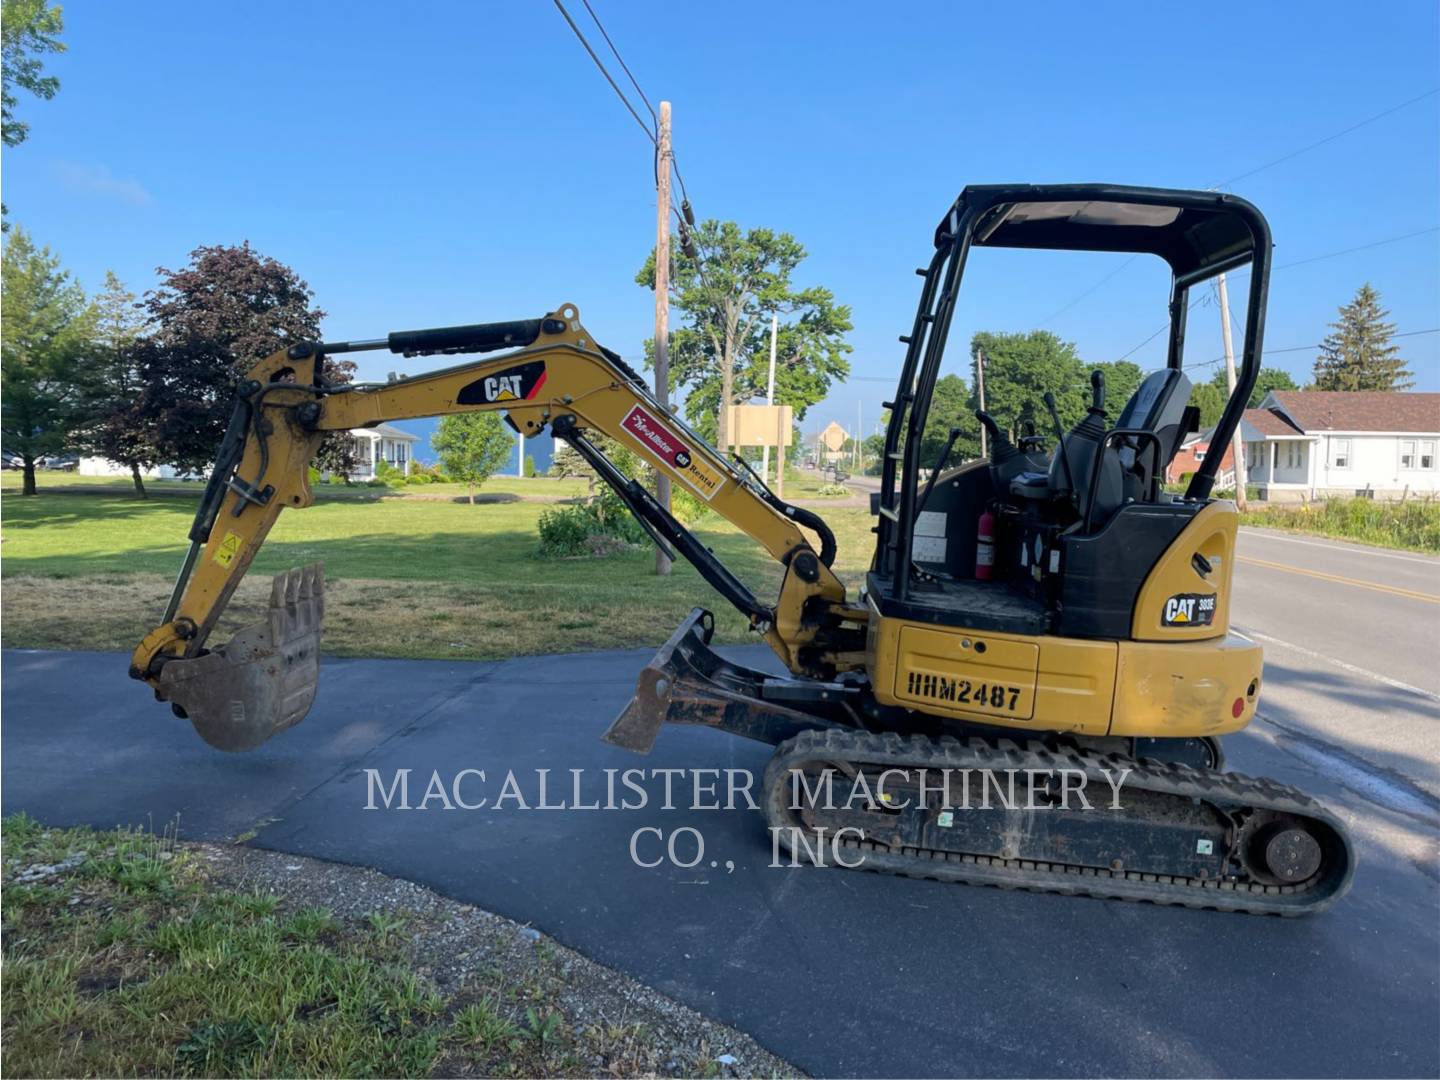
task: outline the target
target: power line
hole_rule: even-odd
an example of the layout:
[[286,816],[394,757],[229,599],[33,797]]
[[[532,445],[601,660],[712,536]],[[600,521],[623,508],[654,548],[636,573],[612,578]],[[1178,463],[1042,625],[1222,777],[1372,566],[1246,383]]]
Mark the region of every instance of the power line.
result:
[[[654,131],[643,120],[603,63],[560,0],[554,0],[555,5],[590,57],[653,146],[658,142]],[[586,3],[587,10],[590,4]]]
[[[1291,268],[1380,246],[1440,231],[1440,225],[1427,228],[1373,242],[1309,257],[1274,267],[1274,271]],[[1119,359],[1126,359],[1153,340],[1170,327],[1168,321],[1138,344],[1123,354]],[[1235,273],[1248,272],[1251,268],[1247,265]],[[1197,301],[1191,304],[1189,310],[1195,306]],[[1232,317],[1232,327],[1235,325]]]
[[[1342,130],[1213,186],[1217,188],[1227,187],[1236,181],[1247,178],[1317,148],[1440,92],[1440,87],[1436,87],[1356,123]],[[1116,276],[1139,256],[1133,255],[1120,266],[1051,315],[1038,324],[1042,326],[1073,307]]]
[[1103,286],[1125,269],[1138,258],[1139,254],[1132,254],[1126,259],[1114,270],[1098,281],[1092,286],[1077,296],[1071,301],[1042,320],[1038,325],[1042,327],[1078,304]]
[[1435,87],[1349,126],[1339,131],[1248,171],[1237,175],[1220,183],[1216,187],[1227,187],[1238,180],[1242,180],[1299,156],[1370,124],[1440,92],[1440,87]]
[[581,0],[605,40],[611,51],[629,79],[632,85],[640,96],[651,116],[653,124],[658,124],[658,117],[656,111],[611,39],[596,13],[588,0]]
[[1440,225],[1427,228],[1377,241],[1306,258],[1277,266],[1273,269],[1278,271],[1380,246],[1440,231]]
[[[1301,352],[1319,349],[1323,346],[1323,342],[1282,348],[1263,348],[1262,353],[1262,359],[1267,355]],[[1440,327],[1427,329],[1393,333],[1390,338],[1401,338],[1440,333]],[[1222,362],[1226,358],[1222,355],[1205,361],[1185,365],[1185,370],[1192,370],[1209,367]],[[1147,369],[1147,373],[1162,369]]]

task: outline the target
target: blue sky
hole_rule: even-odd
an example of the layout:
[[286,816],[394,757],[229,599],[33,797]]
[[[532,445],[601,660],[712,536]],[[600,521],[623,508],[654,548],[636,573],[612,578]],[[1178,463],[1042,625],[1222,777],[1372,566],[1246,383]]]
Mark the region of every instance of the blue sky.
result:
[[[460,3],[66,3],[68,54],[49,62],[63,87],[53,102],[23,101],[32,138],[3,157],[9,216],[57,251],[88,288],[110,268],[141,292],[158,266],[180,266],[195,245],[245,241],[295,267],[315,288],[330,338],[377,336],[394,329],[535,316],[571,300],[597,339],[633,358],[653,325],[652,297],[632,282],[654,236],[650,148],[548,0]],[[674,101],[676,152],[698,214],[792,231],[811,252],[798,281],[826,285],[854,309],[854,380],[810,413],[807,431],[835,417],[850,428],[860,403],[870,431],[895,377],[934,224],[965,183],[1079,180],[1209,188],[1440,86],[1440,16],[1433,2],[1265,4],[1211,8],[1146,4],[1029,4],[1018,14],[964,4],[592,2],[648,94]],[[1280,265],[1440,226],[1440,96],[1433,95],[1233,185],[1270,217]],[[1117,256],[986,252],[973,259],[948,365],[961,371],[971,331],[1051,328],[1096,361],[1118,358],[1163,323],[1167,278],[1158,265],[1137,260],[1073,305],[1122,261]],[[1311,344],[1364,280],[1376,285],[1401,332],[1440,328],[1440,233],[1433,232],[1276,272],[1266,342],[1275,349]],[[1419,389],[1440,390],[1440,333],[1402,339]],[[1191,360],[1219,356],[1218,314],[1209,306],[1192,312]],[[1314,355],[1303,350],[1266,358],[1304,378]],[[421,368],[385,354],[366,362],[362,375]],[[1160,338],[1132,355],[1145,368],[1162,361]],[[603,50],[580,0],[568,0],[573,16]]]

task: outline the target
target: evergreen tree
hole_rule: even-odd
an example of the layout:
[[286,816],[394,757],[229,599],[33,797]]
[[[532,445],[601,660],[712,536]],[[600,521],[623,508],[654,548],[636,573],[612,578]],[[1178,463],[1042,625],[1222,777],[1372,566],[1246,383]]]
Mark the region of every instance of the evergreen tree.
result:
[[1379,295],[1367,281],[1358,291],[1353,301],[1339,309],[1339,319],[1331,325],[1332,331],[1322,343],[1314,368],[1314,388],[1318,390],[1353,391],[1399,391],[1409,389],[1413,384],[1413,377],[1399,353],[1399,347],[1393,344],[1394,324],[1385,321],[1389,312],[1381,307]]

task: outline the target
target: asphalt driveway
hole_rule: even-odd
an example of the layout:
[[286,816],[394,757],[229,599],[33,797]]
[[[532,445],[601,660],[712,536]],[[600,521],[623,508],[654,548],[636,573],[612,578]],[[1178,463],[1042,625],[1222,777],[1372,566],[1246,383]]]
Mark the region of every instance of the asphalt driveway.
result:
[[[759,812],[693,809],[692,793],[678,789],[665,810],[663,774],[646,777],[644,809],[574,809],[607,798],[605,769],[737,769],[760,775],[769,749],[706,730],[666,728],[647,759],[603,745],[598,736],[629,696],[646,651],[491,662],[328,661],[316,710],[303,725],[248,755],[218,755],[125,675],[126,658],[114,654],[7,652],[4,656],[3,807],[56,824],[162,824],[179,815],[182,836],[223,839],[252,831],[265,848],[373,866],[537,926],[558,939],[756,1037],[769,1048],[817,1075],[1435,1075],[1440,1072],[1435,1023],[1440,1011],[1440,895],[1435,868],[1436,802],[1423,790],[1338,743],[1263,722],[1227,742],[1232,768],[1298,783],[1329,801],[1353,826],[1362,855],[1353,892],[1328,914],[1299,920],[1237,916],[959,886],[834,870],[775,868]],[[669,864],[657,834],[644,832],[631,859],[636,829],[662,829],[666,838],[688,825],[705,842],[705,857],[691,870]],[[446,809],[436,796],[419,808],[432,771],[449,780],[466,768],[458,797],[485,809]],[[1381,686],[1421,722],[1434,725],[1433,702]],[[572,809],[536,809],[538,769],[550,769],[546,801]],[[397,769],[410,769],[409,810],[398,809]],[[693,859],[695,834],[682,833],[675,844],[680,861]],[[508,771],[530,810],[501,797]],[[753,647],[736,653],[758,665],[768,651]],[[578,801],[568,769],[583,769]],[[621,785],[615,802],[639,798]]]

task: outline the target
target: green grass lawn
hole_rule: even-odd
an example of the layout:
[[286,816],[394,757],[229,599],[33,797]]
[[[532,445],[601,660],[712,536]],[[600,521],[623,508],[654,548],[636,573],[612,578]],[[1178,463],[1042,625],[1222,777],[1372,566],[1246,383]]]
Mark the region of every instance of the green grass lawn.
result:
[[[715,1030],[682,1008],[639,989],[546,940],[526,941],[515,924],[415,890],[404,890],[368,871],[246,852],[237,846],[185,846],[166,833],[47,828],[21,813],[3,822],[3,963],[0,967],[0,1068],[7,1076],[582,1076],[730,1075],[709,1055],[727,1044],[753,1060],[759,1047],[733,1047],[739,1033]],[[269,878],[246,872],[256,864],[270,867]],[[698,1043],[684,1031],[705,1027]]]
[[[444,498],[458,499],[469,497],[466,485],[455,483],[406,485],[393,488],[360,484],[325,484],[316,485],[314,490],[318,501],[342,499],[369,501],[395,497]],[[549,499],[577,498],[586,494],[588,485],[583,479],[563,478],[501,476],[492,478],[479,489],[479,496],[490,500],[499,495]],[[79,490],[105,492],[128,497],[134,494],[133,484],[129,476],[86,476],[64,471],[37,471],[37,488],[42,493],[67,493]],[[145,480],[146,492],[155,495],[187,495],[197,497],[204,486],[201,481],[167,480]],[[0,492],[19,494],[23,478],[18,470],[4,470],[0,475]]]
[[[332,500],[282,514],[214,638],[224,642],[230,630],[258,618],[268,593],[269,574],[323,559],[328,579],[325,650],[333,655],[488,659],[520,654],[658,645],[697,604],[715,611],[720,641],[754,640],[744,621],[683,561],[666,580],[653,575],[653,551],[645,549],[603,559],[538,559],[536,521],[548,504],[522,501],[487,503],[386,499],[374,502]],[[0,640],[6,647],[130,649],[158,622],[184,550],[196,498],[139,499],[131,495],[44,494],[27,498],[11,493],[2,497],[4,609]],[[712,515],[695,525],[695,531],[763,600],[776,596],[782,568],[730,524]],[[858,584],[872,556],[871,518],[861,509],[836,507],[826,515],[841,544],[836,569],[852,588]]]

